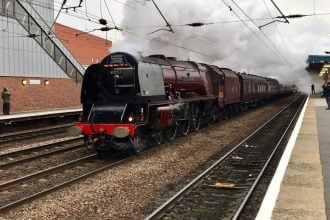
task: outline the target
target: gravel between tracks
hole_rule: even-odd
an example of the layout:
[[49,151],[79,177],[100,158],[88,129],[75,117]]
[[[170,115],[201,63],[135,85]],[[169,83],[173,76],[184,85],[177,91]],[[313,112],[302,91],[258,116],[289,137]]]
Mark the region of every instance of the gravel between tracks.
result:
[[160,149],[141,156],[132,161],[106,171],[97,175],[28,204],[24,205],[19,208],[0,215],[0,219],[117,219],[141,219],[151,212],[153,208],[165,201],[170,196],[180,189],[183,183],[189,181],[197,175],[196,170],[201,169],[202,165],[213,155],[233,143],[237,143],[249,134],[257,127],[263,123],[278,111],[280,106],[289,102],[288,98],[278,102],[270,104],[261,108],[253,110],[234,118],[223,122],[163,145]]
[[[36,159],[17,164],[9,168],[6,168],[3,170],[0,169],[0,183],[2,183],[30,174],[43,170],[71,161],[75,160],[78,158],[84,157],[93,154],[86,147],[83,147],[65,152],[61,152],[61,153]],[[1,191],[0,196],[1,198]]]
[[63,141],[67,139],[72,138],[72,136],[69,136],[68,133],[64,132],[63,133],[57,134],[53,134],[42,137],[35,138],[31,140],[15,141],[16,142],[5,143],[0,145],[0,154],[9,153],[15,151],[31,148],[36,147],[43,144],[50,144],[57,141]]

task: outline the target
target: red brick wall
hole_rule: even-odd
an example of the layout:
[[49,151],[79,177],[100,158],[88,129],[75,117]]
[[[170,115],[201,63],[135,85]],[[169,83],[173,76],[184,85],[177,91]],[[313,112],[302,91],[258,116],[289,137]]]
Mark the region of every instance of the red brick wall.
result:
[[[18,77],[0,77],[0,89],[2,93],[3,87],[7,87],[11,94],[11,113],[19,112],[32,111],[52,110],[56,109],[67,108],[77,108],[81,107],[80,100],[80,88],[70,79],[39,78],[25,77],[26,78]],[[41,84],[39,85],[33,85],[29,84],[29,80],[40,80]],[[26,85],[22,85],[22,81],[24,78],[28,82]],[[49,81],[49,85],[45,85],[44,83],[45,79]],[[2,100],[1,102],[1,115],[2,113]]]
[[[81,107],[80,100],[80,88],[70,79],[37,78],[29,77],[8,77],[0,76],[0,92],[2,92],[3,87],[7,87],[12,94],[11,99],[11,113],[19,112],[34,111],[51,110],[65,108],[74,108]],[[109,47],[111,47],[112,42],[90,34],[84,34],[77,37],[76,34],[83,32],[60,24],[55,24],[55,31],[62,42],[79,61],[83,65],[90,65],[93,57],[95,64],[96,62],[96,57],[100,61],[109,54]],[[32,85],[28,83],[27,85],[22,85],[22,79],[31,80],[41,80],[41,85]],[[2,114],[2,100],[0,100],[0,114]],[[45,80],[49,80],[50,84],[46,86],[44,83]]]
[[[71,52],[79,61],[83,65],[89,65],[93,63],[97,63],[96,58],[101,62],[103,58],[109,54],[109,49],[113,43],[111,41],[101,38],[91,34],[81,32],[81,31],[56,23],[55,26],[55,32],[58,37],[62,42]],[[94,62],[91,60],[94,59]],[[78,34],[78,36],[75,35]]]

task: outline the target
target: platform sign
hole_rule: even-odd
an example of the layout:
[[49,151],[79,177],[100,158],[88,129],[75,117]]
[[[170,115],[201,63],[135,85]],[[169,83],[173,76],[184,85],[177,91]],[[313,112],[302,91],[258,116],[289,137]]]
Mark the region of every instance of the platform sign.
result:
[[119,64],[126,63],[126,60],[123,54],[111,54],[110,57],[110,63],[115,64]]
[[103,66],[108,67],[130,67],[136,66],[138,62],[137,61],[132,55],[125,53],[121,52],[118,52],[111,54],[104,58],[102,62],[101,63]]
[[32,85],[40,85],[41,84],[41,80],[29,80],[29,84]]

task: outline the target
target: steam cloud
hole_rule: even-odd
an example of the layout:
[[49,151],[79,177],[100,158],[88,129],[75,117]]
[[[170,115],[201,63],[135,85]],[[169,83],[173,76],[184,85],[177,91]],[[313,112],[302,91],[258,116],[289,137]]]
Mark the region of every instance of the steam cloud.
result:
[[[127,32],[123,32],[123,40],[112,47],[112,52],[123,51],[138,55],[163,54],[167,56],[173,56],[185,60],[190,59],[195,61],[213,64],[242,72],[276,78],[283,84],[295,84],[303,91],[310,91],[311,78],[305,70],[307,55],[312,54],[319,54],[326,50],[330,50],[330,38],[325,27],[330,27],[330,21],[329,16],[313,16],[294,20],[290,20],[290,24],[278,23],[269,25],[261,28],[288,61],[279,56],[274,48],[264,37],[257,27],[248,21],[249,26],[273,49],[274,54],[256,38],[221,1],[213,0],[176,0],[156,1],[159,7],[173,28],[175,33],[162,30],[148,35],[148,33],[166,27],[155,27],[165,23],[151,1],[145,1],[143,5],[140,0],[135,2],[135,9],[126,6],[124,10],[125,15],[122,24]],[[318,0],[314,6],[312,1],[303,3],[299,0],[288,1],[284,0],[278,0],[277,3],[282,10],[284,14],[310,14],[314,12],[325,13],[330,11],[330,0]],[[248,0],[236,1],[251,18],[271,18],[262,0],[252,1]],[[198,22],[209,22],[230,21],[235,20],[239,22],[209,25],[200,27],[178,26],[176,25]],[[272,16],[279,16],[279,14],[270,2],[265,0]],[[247,19],[231,1],[227,0],[231,5],[233,9],[241,18]],[[191,49],[199,53],[196,53],[166,44],[160,41]],[[267,23],[272,20],[256,20],[258,26]],[[126,33],[131,32],[140,35],[140,37],[133,34]],[[283,37],[278,34],[277,27]]]

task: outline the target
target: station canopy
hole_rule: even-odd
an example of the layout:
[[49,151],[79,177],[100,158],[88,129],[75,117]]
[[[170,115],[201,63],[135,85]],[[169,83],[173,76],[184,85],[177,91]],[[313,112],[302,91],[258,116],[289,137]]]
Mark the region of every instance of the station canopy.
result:
[[324,64],[322,69],[321,70],[319,74],[320,76],[324,76],[329,73],[330,73],[330,64]]
[[324,75],[324,73],[329,72],[330,69],[328,69],[330,65],[330,55],[309,55],[307,61],[308,65],[309,66],[305,69],[309,71],[314,71]]

